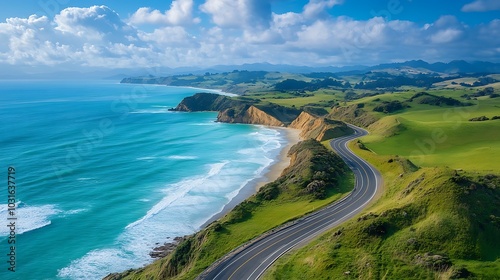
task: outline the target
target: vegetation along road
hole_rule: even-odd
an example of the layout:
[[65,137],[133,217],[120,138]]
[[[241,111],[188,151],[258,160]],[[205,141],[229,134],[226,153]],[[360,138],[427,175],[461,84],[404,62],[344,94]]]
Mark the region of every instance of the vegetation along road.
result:
[[355,174],[356,182],[354,190],[347,196],[339,201],[329,206],[300,219],[291,225],[275,231],[242,248],[236,253],[231,254],[214,265],[200,275],[199,279],[257,279],[281,256],[294,247],[304,244],[316,236],[352,217],[361,211],[374,198],[381,183],[380,173],[368,163],[351,152],[347,147],[347,142],[367,134],[363,129],[350,125],[355,130],[354,134],[332,140],[329,145],[339,154]]

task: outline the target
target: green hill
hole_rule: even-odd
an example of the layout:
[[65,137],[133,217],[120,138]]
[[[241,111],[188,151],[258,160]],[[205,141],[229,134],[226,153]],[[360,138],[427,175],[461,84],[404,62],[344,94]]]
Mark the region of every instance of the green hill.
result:
[[[494,120],[479,122],[472,122],[468,119],[479,116],[485,116],[491,119],[495,116],[500,114],[500,99],[492,99],[488,97],[483,97],[473,101],[473,105],[465,106],[442,107],[426,104],[417,104],[412,101],[412,107],[389,115],[373,112],[381,119],[367,126],[372,134],[362,139],[366,147],[380,155],[399,155],[409,159],[419,166],[428,167],[447,167],[484,173],[493,173],[498,174],[500,170],[497,159],[500,158],[500,122]],[[416,96],[411,92],[396,94],[386,94],[362,99],[355,101],[364,103],[366,112],[384,102],[398,100],[407,100],[412,96]],[[452,97],[461,103],[465,101],[461,96],[464,91],[444,90],[434,90],[431,95],[440,96],[444,98]]]
[[413,96],[407,101],[411,102],[415,102],[419,104],[425,104],[437,106],[464,106],[473,105],[470,103],[465,103],[453,98],[449,97],[445,97],[433,95],[426,92],[419,92]]
[[[412,91],[400,93],[390,93],[360,99],[334,109],[331,114],[345,120],[352,120],[368,128],[371,134],[350,145],[360,156],[368,160],[382,172],[385,188],[382,197],[362,215],[331,231],[304,248],[289,254],[276,263],[264,279],[500,279],[500,183],[498,159],[500,155],[500,123],[495,121],[469,122],[470,116],[483,115],[491,118],[499,112],[500,102],[487,97],[478,98],[470,107],[462,101],[463,91],[445,90],[433,90],[431,94],[416,94]],[[411,102],[411,107],[389,114],[373,112],[373,108],[394,101]],[[448,104],[449,98],[456,100]]]
[[365,214],[331,231],[306,247],[286,256],[277,263],[264,279],[456,279],[460,278],[483,279],[499,279],[500,273],[500,177],[493,175],[479,176],[444,168],[422,168],[417,171],[406,170],[400,160],[387,157],[368,155],[372,152],[357,149],[359,154],[371,158],[376,165],[383,166],[386,188],[383,197]]

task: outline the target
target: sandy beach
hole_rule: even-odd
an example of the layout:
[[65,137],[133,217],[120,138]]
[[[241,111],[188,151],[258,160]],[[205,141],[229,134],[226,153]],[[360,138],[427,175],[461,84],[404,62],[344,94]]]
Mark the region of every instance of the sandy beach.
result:
[[290,162],[290,158],[287,156],[290,148],[301,140],[299,135],[301,130],[289,128],[277,128],[284,134],[287,140],[287,144],[281,151],[275,162],[273,164],[266,168],[264,175],[251,181],[241,189],[239,193],[218,213],[213,216],[200,227],[203,228],[209,224],[222,217],[237,205],[249,197],[257,192],[259,188],[270,182],[275,181],[281,174],[285,168],[289,166]]
[[266,184],[274,181],[279,178],[285,168],[287,168],[290,164],[290,159],[287,155],[291,147],[296,144],[301,140],[299,135],[301,131],[297,129],[287,128],[279,128],[286,134],[287,142],[288,142],[287,146],[282,149],[278,158],[278,161],[272,164],[268,169],[264,177],[258,178],[260,179],[257,183],[255,187],[255,191],[256,191]]

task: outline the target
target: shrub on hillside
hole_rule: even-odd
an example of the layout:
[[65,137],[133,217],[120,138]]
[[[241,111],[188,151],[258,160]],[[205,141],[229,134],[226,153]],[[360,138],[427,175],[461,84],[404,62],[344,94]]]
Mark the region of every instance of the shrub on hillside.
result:
[[391,101],[389,102],[385,101],[378,105],[373,109],[373,111],[386,113],[392,113],[403,109],[407,106],[406,105],[399,101]]

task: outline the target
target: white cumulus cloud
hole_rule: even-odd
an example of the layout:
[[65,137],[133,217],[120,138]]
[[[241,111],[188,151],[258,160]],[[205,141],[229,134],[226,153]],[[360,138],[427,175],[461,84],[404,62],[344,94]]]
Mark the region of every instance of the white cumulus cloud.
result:
[[440,43],[438,44],[444,43],[448,43],[452,42],[456,40],[462,35],[462,31],[460,30],[449,28],[451,29],[440,30],[431,36],[430,38],[433,43]]
[[130,17],[129,22],[136,25],[147,24],[155,24],[178,25],[189,24],[193,23],[197,23],[201,20],[198,18],[193,18],[193,8],[194,4],[193,0],[174,0],[171,5],[169,10],[168,10],[163,13],[158,10],[145,7],[140,8]]
[[331,8],[335,5],[343,4],[343,0],[310,0],[304,7],[303,12],[304,16],[308,18],[312,18],[316,17],[321,14],[324,13],[327,8]]
[[[188,5],[181,9],[182,3],[192,4],[191,0],[178,0],[173,2],[170,10],[164,13],[144,10],[151,18],[133,23],[131,18],[125,19],[106,6],[95,6],[84,8],[66,8],[53,17],[31,15],[27,18],[9,18],[0,24],[0,67],[7,70],[11,66],[53,66],[59,69],[74,69],[78,67],[118,68],[203,66],[263,62],[280,64],[319,65],[342,65],[363,64],[368,65],[392,61],[419,59],[434,61],[447,61],[455,59],[499,61],[500,53],[500,19],[470,27],[453,16],[443,16],[434,22],[421,23],[378,17],[361,20],[345,17],[333,17],[323,11],[334,7],[340,2],[327,0],[309,0],[299,12],[272,13],[270,7],[271,0],[205,0],[199,9],[213,19],[202,24],[192,24],[195,7]],[[185,11],[177,13],[178,17],[168,16],[170,11]],[[142,23],[157,24],[161,26],[141,26]]]
[[498,0],[475,0],[474,2],[467,4],[462,7],[462,11],[465,12],[478,12],[495,11],[500,10],[500,1]]
[[195,37],[191,35],[183,28],[179,26],[169,26],[157,29],[156,29],[151,33],[143,33],[139,35],[142,40],[155,43],[159,48],[166,47],[196,47],[198,44]]
[[271,19],[271,8],[269,0],[207,0],[204,4],[200,6],[200,9],[211,16],[214,23],[220,27],[241,28],[259,28],[268,27]]
[[117,13],[106,6],[93,6],[88,8],[78,8],[74,7],[65,9],[55,16],[56,30],[83,38],[86,40],[104,40],[112,42],[122,42],[133,39],[136,35],[136,30],[122,21]]

